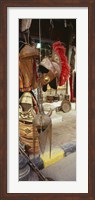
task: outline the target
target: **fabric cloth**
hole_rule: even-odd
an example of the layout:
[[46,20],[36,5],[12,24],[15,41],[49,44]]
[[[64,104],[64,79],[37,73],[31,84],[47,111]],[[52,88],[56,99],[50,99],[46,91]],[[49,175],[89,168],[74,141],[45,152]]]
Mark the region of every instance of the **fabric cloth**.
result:
[[20,31],[23,32],[30,28],[32,21],[32,19],[21,19],[20,27]]
[[74,70],[71,74],[70,79],[69,77],[70,85],[70,100],[71,102],[75,102],[76,100],[76,72]]

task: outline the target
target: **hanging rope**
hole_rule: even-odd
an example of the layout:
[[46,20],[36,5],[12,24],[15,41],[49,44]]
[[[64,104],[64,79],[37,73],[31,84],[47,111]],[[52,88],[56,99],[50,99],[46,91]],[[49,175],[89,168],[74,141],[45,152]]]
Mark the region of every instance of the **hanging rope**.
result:
[[40,61],[38,62],[41,62],[41,20],[39,18],[39,38],[40,50]]
[[49,30],[50,34],[50,38],[51,40],[53,30],[54,28],[54,24],[52,19],[50,19],[50,25]]
[[[42,99],[42,90],[40,81],[39,81],[38,94],[39,98],[38,96],[39,100],[38,105],[39,103],[39,108],[40,114],[44,113],[43,112]],[[40,50],[40,63],[41,61],[41,21],[39,18],[39,36]],[[40,120],[41,132],[42,134],[42,115],[40,116]],[[39,73],[39,80],[41,78],[41,73]]]
[[[38,94],[38,100],[39,110],[41,114],[43,112],[42,99],[42,89],[41,84],[39,80],[41,77],[41,73],[38,73],[38,86],[37,90]],[[40,50],[40,63],[41,61],[41,21],[39,18],[39,36]]]

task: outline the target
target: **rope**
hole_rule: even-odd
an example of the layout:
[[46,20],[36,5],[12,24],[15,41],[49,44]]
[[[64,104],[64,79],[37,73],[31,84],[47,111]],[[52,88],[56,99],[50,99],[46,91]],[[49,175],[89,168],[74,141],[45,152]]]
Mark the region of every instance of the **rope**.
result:
[[39,37],[40,49],[40,63],[41,61],[41,20],[39,18]]

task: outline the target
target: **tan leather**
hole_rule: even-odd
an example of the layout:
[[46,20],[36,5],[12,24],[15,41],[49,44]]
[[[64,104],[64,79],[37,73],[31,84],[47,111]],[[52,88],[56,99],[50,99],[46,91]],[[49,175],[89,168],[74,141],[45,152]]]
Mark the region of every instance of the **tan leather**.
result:
[[19,130],[20,136],[28,139],[28,138],[33,139],[33,130],[35,133],[35,138],[39,137],[38,136],[38,133],[36,128],[33,127],[33,124],[26,124],[22,122],[19,122]]
[[[30,146],[28,147],[33,148],[33,139],[30,140],[26,138],[22,137],[20,137],[20,141],[24,144]],[[35,147],[39,148],[37,147],[39,147],[39,143],[37,138],[35,141]]]
[[29,92],[32,88],[33,76],[33,60],[31,59],[27,59],[29,60],[20,60],[19,65],[19,73],[20,79],[19,86],[21,91],[23,92],[25,87],[26,91],[25,89],[26,92],[28,90]]
[[20,137],[19,138],[21,143],[24,144],[27,149],[27,151],[30,155],[31,153],[35,154],[38,154],[40,149],[39,147],[39,143],[38,136],[39,138],[38,132],[36,128],[36,127],[33,126],[33,124],[27,124],[20,122],[19,123],[19,133]]
[[35,46],[25,45],[21,51],[20,50],[19,59],[19,88],[21,92],[30,91],[33,89],[36,89],[37,87],[36,72],[36,68],[34,60],[34,57],[38,57],[39,56],[39,52],[38,49],[35,48]]
[[37,48],[36,49],[35,45],[30,46],[30,45],[27,44],[27,46],[26,44],[20,52],[20,59],[28,59],[32,57],[32,58],[35,57],[39,57],[39,52]]
[[34,63],[33,59],[29,58],[30,59],[21,59],[19,63],[19,85],[20,91],[24,92],[27,91],[31,91],[33,89],[37,88],[36,73],[34,71]]

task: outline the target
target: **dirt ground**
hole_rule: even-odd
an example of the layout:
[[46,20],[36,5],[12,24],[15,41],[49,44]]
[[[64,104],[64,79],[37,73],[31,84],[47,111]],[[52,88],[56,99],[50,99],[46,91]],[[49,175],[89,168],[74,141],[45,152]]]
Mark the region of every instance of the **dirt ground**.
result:
[[74,111],[69,111],[71,112],[65,113],[62,112],[56,113],[54,117],[57,117],[58,120],[58,117],[62,116],[62,122],[60,118],[59,122],[57,119],[56,121],[52,120],[53,121],[52,124],[53,124],[52,129],[52,146],[53,148],[56,147],[63,145],[64,143],[68,143],[76,140],[76,112]]
[[[61,112],[63,111],[56,112],[55,110],[53,111],[51,116],[52,122],[52,149],[58,147],[60,147],[65,144],[71,142],[75,142],[76,140],[76,113],[75,106],[73,106],[71,110],[67,113]],[[45,105],[45,107],[47,110],[54,105],[50,104],[52,105],[49,104],[50,105],[46,104],[48,105]],[[49,144],[47,141],[46,149],[48,149]]]

